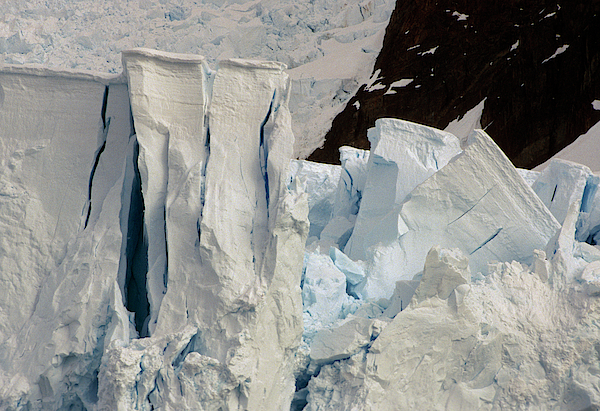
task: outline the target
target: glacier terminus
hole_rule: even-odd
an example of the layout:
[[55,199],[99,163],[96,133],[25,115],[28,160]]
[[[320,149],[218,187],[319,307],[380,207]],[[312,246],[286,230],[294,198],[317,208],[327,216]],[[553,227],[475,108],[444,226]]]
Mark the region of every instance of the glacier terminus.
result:
[[600,408],[600,176],[584,165],[554,158],[542,172],[517,169],[472,118],[459,135],[398,119],[380,118],[368,133],[371,150],[340,147],[341,166],[294,159],[294,137],[289,105],[292,82],[283,63],[226,58],[213,67],[201,56],[136,48],[122,53],[123,73],[114,76],[9,64],[0,68],[0,410],[408,410],[588,410]]

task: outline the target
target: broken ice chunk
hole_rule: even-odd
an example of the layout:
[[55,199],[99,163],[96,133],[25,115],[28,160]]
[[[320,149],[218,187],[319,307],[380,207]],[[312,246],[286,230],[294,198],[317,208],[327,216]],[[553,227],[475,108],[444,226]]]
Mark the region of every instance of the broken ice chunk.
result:
[[346,276],[334,264],[329,256],[320,254],[318,250],[314,253],[308,254],[304,257],[306,266],[303,282],[302,296],[304,308],[305,332],[310,333],[322,328],[330,326],[339,320],[345,318],[348,308],[355,300],[346,293]]
[[415,300],[417,303],[426,299],[436,296],[442,299],[447,299],[457,286],[464,284],[468,284],[470,280],[469,259],[458,249],[443,249],[438,246],[434,246],[429,252],[426,259],[423,275],[421,282],[415,293]]
[[[353,260],[364,260],[367,255],[367,248],[382,240],[377,225],[388,218],[395,205],[399,205],[414,188],[447,164],[455,156],[461,152],[460,143],[457,137],[450,133],[398,119],[378,119],[375,128],[369,129],[368,136],[372,146],[367,167],[367,176],[363,196],[354,231],[344,251]],[[393,240],[400,234],[392,231],[391,238],[383,240]]]
[[362,348],[368,345],[381,331],[388,324],[380,320],[357,317],[352,317],[338,327],[329,329],[320,330],[315,336],[311,345],[310,359],[319,364],[329,363],[340,359],[347,358],[356,353]]
[[564,222],[570,204],[575,201],[582,199],[588,178],[592,173],[588,167],[583,165],[560,159],[552,159],[549,164],[541,173],[539,177],[532,186],[536,193],[560,223]]
[[534,249],[544,249],[549,240],[559,229],[560,225],[498,147],[485,132],[478,130],[469,137],[472,142],[463,153],[412,191],[406,201],[393,209],[406,225],[406,232],[395,239],[381,239],[368,249],[369,262],[366,280],[359,286],[362,295],[371,298],[389,298],[395,282],[400,279],[410,279],[422,269],[428,251],[434,244],[446,248],[459,248],[468,256],[472,273],[487,272],[487,263],[492,260],[505,261],[516,260],[530,265]]
[[389,305],[382,314],[389,318],[393,318],[407,307],[414,295],[416,290],[420,283],[420,280],[400,280],[396,282],[396,286],[393,295],[391,296]]
[[319,237],[323,229],[330,220],[333,214],[335,201],[342,168],[338,165],[324,164],[301,160],[292,160],[290,163],[290,174],[292,178],[298,178],[302,179],[305,185],[305,190],[308,195],[310,228],[309,237]]
[[365,278],[364,268],[356,262],[353,261],[341,251],[335,247],[331,247],[329,254],[331,259],[334,263],[337,268],[346,275],[347,282],[352,285],[355,285],[361,282]]

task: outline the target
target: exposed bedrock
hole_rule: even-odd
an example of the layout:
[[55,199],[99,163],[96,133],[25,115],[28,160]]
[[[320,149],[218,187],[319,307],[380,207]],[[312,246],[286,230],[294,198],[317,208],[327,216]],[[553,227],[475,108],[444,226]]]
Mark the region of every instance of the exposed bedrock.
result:
[[370,148],[365,134],[378,118],[392,117],[405,119],[442,129],[485,99],[481,125],[496,142],[516,166],[529,168],[541,163],[573,141],[600,120],[600,111],[594,110],[592,103],[600,93],[600,3],[585,1],[562,2],[550,1],[511,1],[494,4],[483,1],[438,1],[420,0],[415,2],[398,2],[387,27],[383,47],[377,59],[371,81],[362,87],[335,119],[323,146],[311,155],[310,160],[338,163],[338,146],[349,145],[360,148]]

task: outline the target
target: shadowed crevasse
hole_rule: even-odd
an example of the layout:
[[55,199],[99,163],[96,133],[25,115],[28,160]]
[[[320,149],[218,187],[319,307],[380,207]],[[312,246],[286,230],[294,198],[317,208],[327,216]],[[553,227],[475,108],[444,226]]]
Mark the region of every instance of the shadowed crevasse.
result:
[[126,252],[127,264],[124,295],[126,309],[135,314],[135,327],[140,337],[144,337],[148,335],[147,325],[146,321],[149,315],[150,307],[147,294],[146,283],[146,275],[148,271],[148,246],[144,230],[144,200],[142,195],[141,182],[137,160],[139,148],[136,142],[133,159],[135,175],[131,192],[131,200],[128,221],[128,234],[126,248]]

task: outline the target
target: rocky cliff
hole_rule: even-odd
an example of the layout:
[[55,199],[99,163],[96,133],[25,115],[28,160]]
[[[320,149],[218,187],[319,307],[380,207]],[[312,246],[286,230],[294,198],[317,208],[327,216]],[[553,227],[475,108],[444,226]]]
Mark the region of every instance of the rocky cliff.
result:
[[442,128],[486,99],[480,123],[518,167],[534,167],[564,147],[600,120],[600,112],[591,104],[600,94],[600,1],[586,1],[558,2],[554,1],[512,0],[500,3],[460,0],[420,0],[413,2],[398,1],[387,29],[382,50],[376,62],[371,80],[360,89],[334,121],[323,147],[312,154],[311,160],[337,163],[339,145],[350,145],[361,148],[369,148],[365,131],[374,125],[376,119],[386,117],[402,118]]

